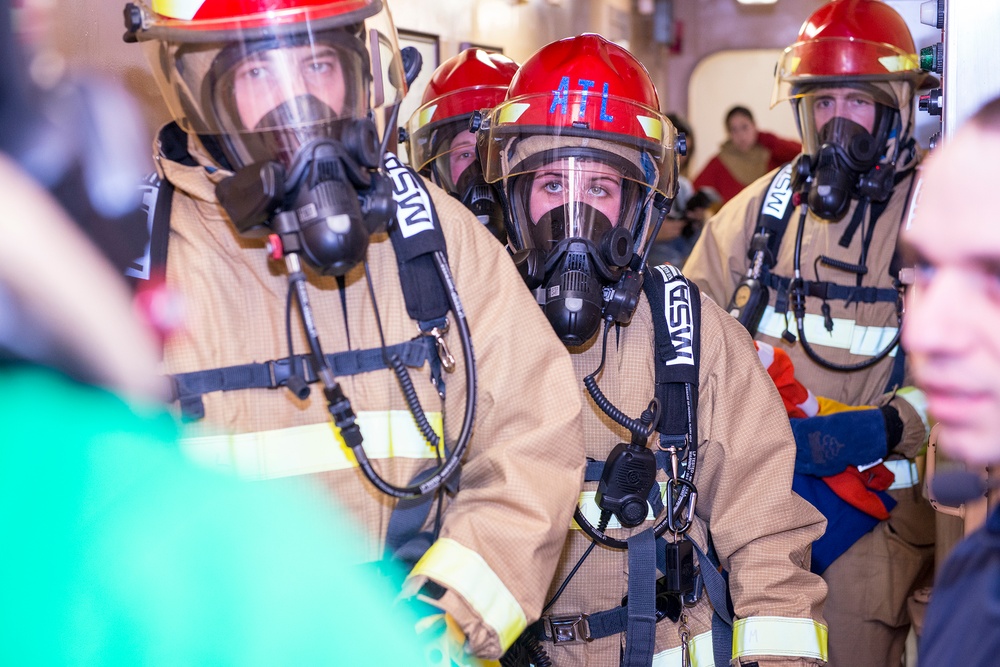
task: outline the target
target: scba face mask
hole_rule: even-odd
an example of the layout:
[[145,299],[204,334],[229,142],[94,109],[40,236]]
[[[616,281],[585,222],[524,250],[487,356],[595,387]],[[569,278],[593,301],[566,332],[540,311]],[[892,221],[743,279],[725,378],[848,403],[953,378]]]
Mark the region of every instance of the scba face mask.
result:
[[316,139],[299,149],[288,170],[278,161],[255,163],[241,169],[217,186],[218,198],[239,231],[248,236],[262,236],[272,228],[283,234],[292,233],[300,247],[284,249],[302,253],[310,263],[323,274],[342,275],[364,259],[370,235],[383,229],[395,212],[391,183],[376,171],[380,158],[377,132],[372,121],[352,121],[344,133],[345,143],[329,139]]
[[216,56],[205,83],[213,88],[213,110],[222,131],[218,142],[237,172],[217,186],[218,197],[239,231],[254,236],[270,228],[294,239],[298,247],[284,250],[298,252],[322,274],[342,275],[364,259],[371,234],[384,228],[394,211],[389,182],[377,172],[382,154],[377,129],[363,102],[369,80],[366,54],[351,29],[320,32],[313,43],[305,43],[301,35],[229,45]]
[[821,218],[834,221],[842,220],[848,209],[851,199],[870,193],[861,191],[859,186],[862,179],[877,165],[882,154],[883,147],[877,139],[862,126],[850,120],[837,117],[828,122],[819,132],[820,147],[811,159],[813,181],[808,194],[808,207]]
[[505,243],[507,239],[504,223],[504,214],[499,194],[495,188],[486,182],[477,160],[464,170],[455,185],[454,196],[480,220],[498,240]]
[[885,94],[873,86],[818,89],[802,94],[796,101],[804,153],[803,163],[811,180],[807,200],[810,209],[821,218],[832,221],[840,221],[849,209],[852,199],[866,198],[872,201],[883,201],[891,194],[894,174],[895,155],[887,155],[892,137],[896,137],[899,130],[899,113]]
[[557,334],[567,346],[577,346],[587,342],[596,333],[604,314],[606,289],[616,284],[635,254],[635,239],[631,231],[645,222],[645,197],[641,185],[622,177],[621,171],[610,164],[587,159],[568,158],[541,165],[537,171],[517,177],[511,191],[516,238],[510,242],[515,249],[514,260],[529,286],[536,290],[536,297]]

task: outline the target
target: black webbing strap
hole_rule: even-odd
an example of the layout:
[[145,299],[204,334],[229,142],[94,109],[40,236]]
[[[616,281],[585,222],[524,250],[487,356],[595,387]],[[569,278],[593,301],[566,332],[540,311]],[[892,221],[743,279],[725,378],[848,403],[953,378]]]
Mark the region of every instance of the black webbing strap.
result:
[[647,667],[651,665],[655,647],[656,619],[655,599],[656,559],[654,529],[650,528],[627,538],[629,570],[625,652],[621,663],[621,667]]
[[433,254],[438,251],[446,253],[445,239],[431,197],[416,172],[411,168],[401,163],[395,155],[386,154],[385,159],[386,172],[392,181],[393,191],[392,195],[396,205],[395,221],[388,228],[390,240],[393,245],[399,269],[400,284],[403,292],[408,314],[421,325],[422,330],[445,317],[450,309],[447,293],[435,266]]
[[[286,385],[293,369],[310,384],[316,382],[317,378],[310,355],[294,355],[291,365],[288,358],[170,375],[174,389],[174,398],[179,401],[183,418],[189,420],[197,420],[206,416],[202,396],[207,393],[255,388],[278,388]],[[409,341],[388,347],[384,351],[380,348],[332,353],[326,355],[327,362],[336,376],[350,376],[388,368],[385,359],[397,354],[406,366],[417,368],[422,367],[426,361],[436,355],[435,340],[428,336],[420,336]]]
[[730,611],[730,605],[728,591],[728,584],[719,569],[718,561],[705,553],[694,540],[689,537],[698,558],[700,572],[713,609],[712,628],[713,651],[715,664],[719,666],[729,665],[732,659],[733,633],[733,620]]
[[[788,222],[795,207],[791,205],[793,192],[791,187],[792,181],[791,175],[792,163],[783,166],[774,176],[765,194],[754,233],[754,238],[761,234],[766,234],[767,238],[766,248],[767,254],[765,265],[773,265],[777,256]],[[748,249],[748,258],[751,258],[756,249],[752,247]]]
[[700,360],[700,294],[697,287],[685,278],[676,267],[666,264],[651,268],[643,283],[643,291],[649,302],[654,330],[656,395],[660,403],[660,414],[657,430],[664,445],[678,438],[689,438],[693,445],[697,446],[697,423],[698,371]]
[[[848,304],[855,303],[873,303],[880,302],[897,303],[900,293],[894,288],[881,288],[870,286],[848,286],[826,281],[805,281],[801,282],[806,295],[826,300],[842,300]],[[787,277],[779,276],[769,272],[761,276],[761,281],[770,288],[785,292],[789,290],[792,279]]]

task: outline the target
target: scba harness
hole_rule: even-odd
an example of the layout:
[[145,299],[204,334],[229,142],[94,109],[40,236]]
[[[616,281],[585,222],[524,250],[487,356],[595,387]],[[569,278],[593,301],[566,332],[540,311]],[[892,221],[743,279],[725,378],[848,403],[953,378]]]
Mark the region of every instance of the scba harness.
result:
[[[628,550],[628,592],[619,607],[591,613],[557,616],[545,615],[520,638],[501,662],[506,667],[550,664],[541,641],[558,645],[590,641],[624,633],[627,637],[622,667],[647,667],[654,662],[656,624],[666,618],[677,624],[681,642],[679,665],[690,655],[685,609],[698,603],[706,589],[714,607],[712,640],[715,664],[724,666],[731,660],[732,618],[727,587],[710,544],[704,550],[687,535],[693,519],[697,493],[693,481],[697,463],[697,407],[700,355],[700,293],[673,265],[651,267],[642,286],[650,306],[654,331],[655,401],[661,408],[647,411],[638,421],[659,433],[657,450],[650,451],[641,435],[615,447],[606,461],[588,460],[584,481],[598,482],[596,501],[599,517],[578,506],[576,522],[598,544]],[[638,526],[646,520],[649,512],[662,518],[657,524],[621,541],[603,535],[613,517],[623,526]],[[595,545],[591,545],[545,607],[551,607]],[[656,470],[664,471],[666,504],[661,497],[661,485],[655,482]],[[614,408],[599,392],[595,399]],[[708,664],[708,656],[701,656],[702,664]]]
[[[755,337],[769,310],[770,289],[776,292],[775,303],[768,322],[767,333],[793,343],[798,339],[788,328],[787,314],[792,311],[796,321],[799,341],[807,355],[820,366],[840,371],[852,371],[866,368],[897,350],[889,385],[902,383],[904,369],[902,351],[898,349],[898,327],[889,341],[864,352],[870,359],[848,366],[833,363],[821,357],[806,338],[803,321],[814,316],[805,314],[805,297],[814,297],[822,300],[821,310],[822,326],[827,333],[833,333],[835,323],[828,301],[843,301],[845,305],[858,304],[891,303],[897,305],[897,313],[901,313],[901,283],[898,278],[900,266],[899,253],[895,252],[889,268],[895,287],[864,286],[860,283],[868,272],[866,257],[876,223],[888,205],[888,201],[869,201],[866,197],[859,200],[852,219],[846,226],[837,244],[847,249],[862,224],[867,210],[871,211],[867,232],[863,232],[861,261],[856,265],[820,254],[815,263],[856,275],[856,285],[846,285],[830,281],[810,280],[779,275],[773,272],[788,223],[798,203],[795,190],[802,187],[797,182],[795,162],[786,165],[777,171],[766,191],[747,255],[750,264],[745,276],[737,286],[726,309],[735,318]],[[806,212],[803,204],[796,237],[796,246],[800,244]],[[774,317],[787,319],[782,331],[774,321]],[[796,251],[796,277],[799,270]],[[897,182],[907,175],[898,174]]]
[[[184,419],[195,420],[205,417],[203,395],[214,392],[286,387],[302,399],[309,392],[308,385],[322,380],[325,372],[342,377],[391,368],[398,376],[406,401],[423,437],[437,452],[439,444],[446,454],[451,454],[426,419],[404,368],[422,368],[426,363],[442,404],[445,397],[445,371],[454,370],[454,361],[442,337],[447,330],[449,309],[456,313],[461,334],[465,319],[447,265],[445,240],[429,194],[415,173],[389,153],[384,158],[384,170],[390,180],[398,217],[388,230],[398,264],[401,286],[408,314],[416,321],[421,333],[413,339],[389,346],[321,355],[322,364],[315,354],[294,354],[278,359],[197,371],[169,376]],[[143,184],[143,203],[151,240],[143,258],[126,271],[130,278],[146,281],[166,264],[173,187],[168,181],[149,176]],[[446,465],[412,481],[409,487],[384,487],[372,480],[378,489],[399,498],[430,494],[443,482],[450,491],[457,490],[460,463],[459,456],[448,456]],[[193,164],[186,150],[178,151],[183,134],[168,125],[160,139],[169,158],[184,164]],[[360,446],[361,436],[348,403],[346,424],[358,433],[354,435],[340,427],[341,436],[362,464],[368,460]],[[474,418],[474,369],[465,419],[469,429]],[[469,342],[466,368],[474,365]],[[337,419],[332,402],[329,411]]]

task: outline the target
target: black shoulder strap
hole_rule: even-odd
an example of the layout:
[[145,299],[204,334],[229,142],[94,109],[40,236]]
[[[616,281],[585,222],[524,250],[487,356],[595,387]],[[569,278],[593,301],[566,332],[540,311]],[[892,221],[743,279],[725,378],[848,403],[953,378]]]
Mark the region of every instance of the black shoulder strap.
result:
[[133,281],[146,281],[165,268],[169,235],[171,205],[174,191],[172,184],[167,180],[161,178],[154,172],[144,177],[140,185],[141,199],[140,209],[135,217],[134,224],[139,225],[146,224],[148,231],[148,240],[144,253],[125,269],[125,276]]
[[438,217],[429,193],[417,173],[392,154],[387,154],[385,162],[386,171],[392,182],[392,195],[396,205],[396,215],[388,230],[398,263],[400,281],[408,314],[419,323],[422,331],[436,325],[445,317],[450,307],[445,288],[435,266],[434,255],[437,251],[447,256],[445,240]]
[[668,263],[650,268],[642,285],[650,306],[654,331],[656,367],[656,394],[661,406],[660,419],[657,428],[662,440],[687,436],[697,445],[697,408],[700,356],[700,294],[696,285],[685,278],[677,268]]
[[[144,177],[140,184],[141,202],[135,224],[146,224],[149,232],[149,241],[143,255],[125,270],[126,277],[134,281],[146,281],[160,272],[165,271],[169,238],[171,210],[174,188],[168,180],[160,178],[155,171]],[[190,166],[196,165],[187,148],[187,134],[173,121],[162,128],[158,137],[160,151],[167,159]]]
[[757,238],[764,238],[766,243],[765,263],[770,267],[775,263],[782,239],[785,232],[794,207],[791,203],[792,199],[792,180],[791,175],[792,163],[783,166],[774,176],[767,190],[761,205],[761,209],[754,232],[755,241],[748,250],[748,256],[752,258],[753,253],[759,249],[755,246]]

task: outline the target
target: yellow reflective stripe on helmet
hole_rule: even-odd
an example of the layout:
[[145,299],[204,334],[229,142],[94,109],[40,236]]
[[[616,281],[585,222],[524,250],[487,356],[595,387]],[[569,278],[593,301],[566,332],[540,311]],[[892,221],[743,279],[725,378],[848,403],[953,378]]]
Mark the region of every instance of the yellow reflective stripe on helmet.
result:
[[187,20],[192,19],[200,8],[204,4],[205,0],[153,0],[151,8],[156,13],[162,16],[176,19]]
[[417,127],[421,128],[426,125],[431,121],[438,106],[438,104],[425,105],[425,106],[418,110],[417,123]]
[[[237,434],[197,435],[182,438],[180,446],[186,456],[199,464],[214,468],[219,468],[249,479],[265,479],[347,469],[357,465],[353,452],[345,444],[338,429],[330,421],[316,424],[267,431]],[[411,414],[404,410],[389,411],[361,411],[356,415],[364,440],[364,449],[369,459],[405,458],[420,459],[435,459],[437,454],[420,432]],[[426,416],[437,434],[442,435],[441,412],[427,412]]]
[[530,108],[530,104],[526,103],[513,103],[500,106],[497,123],[504,124],[516,122],[524,112]]
[[916,387],[910,386],[905,386],[896,391],[896,395],[906,401],[917,413],[924,425],[925,429],[925,438],[929,434],[931,426],[929,416],[927,398],[924,392]]
[[885,67],[886,71],[894,73],[919,70],[919,58],[918,54],[901,53],[890,56],[885,56],[878,58],[879,63]]
[[713,650],[712,633],[709,631],[695,636],[689,640],[689,663],[682,662],[682,647],[677,647],[655,654],[650,667],[681,667],[687,663],[692,667],[715,667]]
[[827,643],[828,635],[827,627],[810,619],[760,616],[736,620],[733,629],[733,659],[745,656],[773,656],[804,657],[827,661],[828,657]]
[[[848,350],[852,354],[863,356],[873,356],[883,350],[897,333],[898,327],[859,326],[855,321],[843,318],[833,318],[833,331],[827,331],[823,315],[807,313],[803,322],[806,338],[811,345],[818,345]],[[773,306],[769,305],[765,309],[757,332],[779,339],[786,328],[786,317],[776,312]],[[889,352],[889,356],[895,356],[898,349],[898,344]],[[796,326],[790,318],[787,327],[794,331]]]
[[653,117],[643,116],[636,116],[637,121],[639,122],[645,133],[649,137],[659,141],[662,139],[663,133],[663,123],[658,119]]
[[441,538],[435,542],[415,565],[408,578],[425,576],[459,594],[497,634],[502,649],[507,650],[527,626],[525,613],[515,598],[481,556],[476,552],[451,539]]

